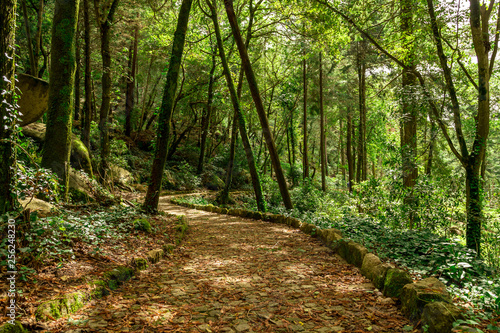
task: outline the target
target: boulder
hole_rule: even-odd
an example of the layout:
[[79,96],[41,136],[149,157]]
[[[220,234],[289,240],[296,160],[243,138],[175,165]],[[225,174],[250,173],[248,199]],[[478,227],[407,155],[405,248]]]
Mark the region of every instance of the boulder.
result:
[[451,332],[453,328],[453,323],[460,319],[464,319],[464,317],[461,309],[453,304],[448,303],[439,301],[426,304],[424,307],[421,320],[422,320],[422,326],[428,326],[428,333],[444,333]]
[[372,281],[376,288],[382,290],[384,286],[385,279],[387,272],[391,267],[389,264],[382,263],[380,259],[375,255],[371,253],[365,254],[361,268],[361,273],[366,277]]
[[[74,134],[72,134],[72,145],[71,149],[70,162],[72,167],[78,170],[82,169],[84,171],[92,177],[93,173],[92,166],[89,153],[87,148],[79,138]],[[23,134],[28,137],[32,138],[33,140],[41,145],[43,145],[45,138],[46,125],[41,123],[32,123],[22,128]]]
[[399,298],[402,292],[404,286],[413,283],[411,276],[407,272],[396,268],[392,268],[387,271],[383,289],[383,294],[388,297],[395,297]]
[[148,260],[153,264],[159,262],[164,255],[164,251],[161,249],[156,249],[148,252]]
[[84,293],[80,292],[74,292],[62,296],[56,299],[45,302],[38,306],[35,312],[35,317],[39,320],[43,321],[59,319],[77,311],[83,307],[88,298]]
[[43,218],[54,215],[55,214],[54,209],[56,208],[52,204],[42,200],[35,198],[27,198],[23,200],[19,200],[20,205],[21,204],[24,209],[30,209],[31,212],[37,212],[38,216],[39,217]]
[[21,119],[20,126],[24,126],[35,122],[41,118],[48,109],[49,83],[45,81],[26,74],[20,74],[16,77],[18,81],[15,86],[20,89],[21,93],[18,103],[21,114]]
[[223,189],[225,185],[224,181],[221,180],[218,176],[211,172],[206,172],[202,174],[201,179],[201,185],[211,190],[217,191]]
[[148,268],[147,260],[143,258],[137,257],[131,259],[130,265],[139,271],[144,270]]
[[131,173],[127,170],[116,165],[110,163],[109,168],[109,175],[113,183],[124,186],[126,186],[134,181],[134,179]]
[[402,304],[402,312],[408,316],[412,320],[419,320],[426,305],[432,302],[438,302],[451,303],[452,299],[447,290],[445,285],[442,282],[435,278],[427,278],[415,283],[406,284],[402,289],[400,296]]

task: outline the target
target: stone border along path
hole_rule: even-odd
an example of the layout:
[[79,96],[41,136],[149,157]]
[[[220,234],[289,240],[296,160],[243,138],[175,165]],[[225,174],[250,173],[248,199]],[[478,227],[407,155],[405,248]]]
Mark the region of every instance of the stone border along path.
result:
[[115,293],[72,316],[66,325],[58,331],[66,332],[225,332],[403,332],[403,327],[410,324],[390,298],[385,298],[357,270],[314,238],[288,226],[218,214],[181,207],[170,203],[170,197],[161,197],[160,209],[176,215],[185,215],[190,226],[189,233],[177,254],[154,265],[148,273],[135,278],[124,285]]

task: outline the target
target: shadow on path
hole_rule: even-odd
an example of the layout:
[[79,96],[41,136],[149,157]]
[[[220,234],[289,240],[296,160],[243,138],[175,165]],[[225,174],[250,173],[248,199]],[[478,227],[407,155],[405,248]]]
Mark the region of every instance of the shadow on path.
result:
[[287,226],[200,211],[169,204],[169,197],[161,197],[160,209],[172,214],[187,215],[190,227],[189,234],[177,253],[165,259],[128,283],[115,293],[101,300],[72,317],[63,331],[75,333],[80,332],[283,332],[400,332],[408,322],[389,298],[384,298],[359,272],[313,238]]

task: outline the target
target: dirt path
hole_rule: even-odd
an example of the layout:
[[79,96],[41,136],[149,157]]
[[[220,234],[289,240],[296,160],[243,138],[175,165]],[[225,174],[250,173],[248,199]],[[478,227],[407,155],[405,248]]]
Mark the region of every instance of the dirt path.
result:
[[372,285],[360,275],[357,269],[345,262],[313,238],[286,226],[199,211],[169,204],[167,197],[163,197],[160,203],[161,209],[173,214],[183,214],[188,218],[191,229],[182,247],[173,257],[165,259],[140,276],[127,283],[115,293],[96,302],[72,317],[60,331],[67,332],[316,332],[401,332],[408,323],[391,300],[374,291]]

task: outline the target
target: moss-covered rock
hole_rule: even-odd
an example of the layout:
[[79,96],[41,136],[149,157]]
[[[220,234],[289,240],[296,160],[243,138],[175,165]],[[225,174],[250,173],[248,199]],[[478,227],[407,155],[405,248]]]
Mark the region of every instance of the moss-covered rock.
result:
[[300,230],[305,233],[310,235],[314,235],[312,234],[315,233],[316,229],[316,226],[312,224],[306,223],[302,223],[300,227]]
[[302,222],[299,219],[291,217],[286,217],[285,221],[285,225],[286,224],[292,227],[296,228],[300,228]]
[[387,271],[383,289],[383,294],[388,297],[395,297],[399,298],[402,292],[403,287],[408,284],[412,284],[413,282],[412,278],[407,272],[396,268],[392,268]]
[[435,278],[427,278],[415,283],[407,284],[403,287],[400,296],[402,304],[402,312],[408,316],[412,320],[419,320],[425,306],[432,302],[440,302],[451,303],[452,299],[447,290],[445,285],[442,282]]
[[104,297],[110,294],[108,287],[107,282],[103,280],[94,280],[89,284],[92,288],[91,297],[94,298],[99,298]]
[[135,230],[143,231],[147,233],[152,233],[152,228],[150,223],[147,219],[143,218],[141,219],[137,219],[133,221],[133,225]]
[[0,333],[28,333],[28,330],[24,328],[20,322],[18,321],[14,321],[14,324],[7,322],[1,326],[0,327]]
[[132,258],[130,265],[135,268],[135,269],[140,271],[148,268],[148,262],[147,260],[143,258],[138,257],[136,258]]
[[85,294],[81,292],[73,292],[75,293],[70,293],[58,298],[45,302],[38,306],[35,312],[35,316],[38,320],[43,321],[59,319],[77,311],[83,307],[87,298]]
[[105,279],[109,288],[109,289],[114,290],[118,288],[124,282],[128,280],[134,275],[134,271],[132,268],[124,266],[118,266],[118,267],[110,271],[105,273],[104,276]]
[[368,253],[367,249],[363,246],[359,244],[352,241],[349,241],[342,239],[337,242],[335,249],[340,256],[344,258],[347,262],[356,266],[357,267],[361,267],[363,262],[364,256]]
[[162,259],[164,255],[164,251],[161,249],[157,249],[149,251],[147,256],[150,263],[154,264],[158,262]]
[[429,333],[444,333],[451,332],[453,327],[453,323],[457,320],[464,319],[463,312],[460,308],[451,303],[441,302],[439,301],[426,304],[424,307],[421,319],[422,321],[422,326],[427,326]]
[[173,244],[164,244],[162,248],[165,254],[168,255],[174,254],[173,253],[175,249],[175,245]]

